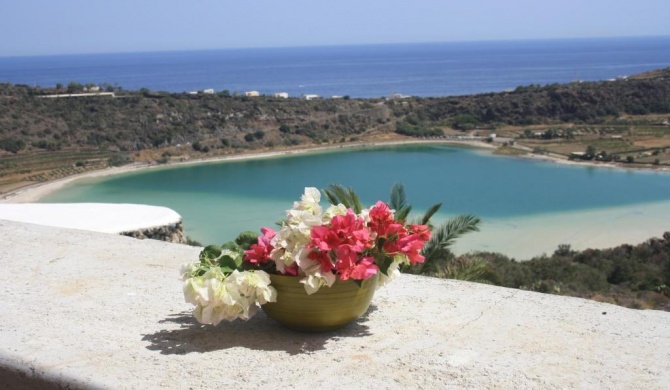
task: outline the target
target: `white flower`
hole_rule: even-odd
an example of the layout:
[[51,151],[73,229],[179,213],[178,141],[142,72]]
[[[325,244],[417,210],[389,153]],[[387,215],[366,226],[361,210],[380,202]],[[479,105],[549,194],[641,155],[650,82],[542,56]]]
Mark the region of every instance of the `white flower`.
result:
[[188,278],[192,277],[199,268],[199,263],[195,262],[197,263],[187,263],[182,265],[180,271],[180,273],[182,277],[182,281],[186,281]]
[[[379,277],[377,287],[377,289],[387,284],[399,276],[400,276],[399,265],[404,262],[399,256],[396,256],[391,264],[387,270],[386,274],[379,272]],[[406,261],[409,263],[409,260]]]
[[[211,278],[205,279],[203,283],[206,293],[201,296],[194,311],[194,315],[198,321],[204,324],[218,325],[223,319],[232,320],[244,315],[244,310],[242,306],[238,304],[224,282],[216,277],[216,271],[210,274]],[[212,269],[216,268],[220,271],[219,267],[213,267]]]
[[327,208],[322,217],[322,222],[327,224],[328,223],[329,223],[332,218],[337,215],[346,215],[348,211],[348,210],[343,204],[339,204],[337,205],[331,205],[331,206]]
[[272,239],[271,243],[274,249],[269,256],[275,261],[278,271],[283,273],[287,267],[292,266],[301,251],[305,246],[311,242],[311,231],[313,227],[323,225],[320,215],[315,215],[308,211],[292,209],[287,211],[287,221]]
[[293,209],[296,210],[304,210],[309,212],[314,215],[321,215],[320,197],[320,193],[318,189],[313,187],[306,187],[302,196],[300,202],[294,202]]
[[307,256],[309,251],[303,251],[298,258],[298,264],[301,270],[305,273],[305,277],[299,281],[304,284],[304,287],[308,295],[310,295],[318,291],[323,286],[331,287],[336,280],[336,275],[331,272],[322,273],[321,264],[308,258]]
[[209,297],[207,288],[204,283],[204,279],[201,277],[193,277],[188,279],[184,282],[183,289],[184,296],[186,302],[192,304],[197,305],[204,301],[205,302],[209,302]]
[[262,271],[248,271],[240,272],[236,270],[226,277],[220,267],[211,267],[203,276],[188,278],[184,283],[184,295],[187,302],[196,305],[193,314],[200,323],[216,325],[223,320],[231,321],[238,318],[246,320],[252,317],[255,313],[259,304],[276,301],[276,291],[270,284],[269,275]]
[[265,272],[260,270],[239,272],[236,269],[227,279],[227,283],[236,287],[241,299],[247,298],[255,303],[264,304],[268,302],[275,302],[277,293],[274,287],[270,286],[270,280],[269,275]]
[[203,306],[197,306],[193,313],[196,319],[201,323],[205,324],[218,325],[223,320],[231,321],[237,318],[242,318],[245,314],[240,306],[236,305],[214,304],[213,305]]
[[363,218],[363,219],[366,224],[370,222],[370,219],[369,214],[370,210],[369,208],[367,209],[363,209],[359,215],[359,217]]
[[288,221],[288,225],[293,229],[291,230],[296,230],[304,236],[308,237],[311,233],[311,228],[315,226],[319,226],[323,224],[323,222],[320,215],[314,215],[308,211],[302,210],[296,210],[292,209],[287,211]]
[[318,291],[323,286],[331,287],[336,280],[336,275],[331,272],[323,273],[319,271],[313,274],[308,275],[304,278],[300,280],[300,283],[303,283],[307,294],[310,295]]

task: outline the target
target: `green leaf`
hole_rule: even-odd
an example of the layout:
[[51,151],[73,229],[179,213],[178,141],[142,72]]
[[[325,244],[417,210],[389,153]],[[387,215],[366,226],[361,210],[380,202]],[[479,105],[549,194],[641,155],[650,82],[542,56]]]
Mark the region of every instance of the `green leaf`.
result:
[[202,263],[204,261],[212,263],[213,262],[221,255],[221,251],[219,247],[215,245],[209,245],[202,250],[199,255],[199,258]]
[[387,256],[384,256],[384,257],[380,259],[376,259],[375,263],[376,262],[379,268],[379,269],[383,274],[388,275],[388,270],[391,264],[393,263],[393,259]]
[[259,234],[255,232],[251,231],[245,231],[240,233],[236,239],[235,238],[235,243],[241,247],[242,249],[246,250],[250,249],[250,246],[257,243],[258,241]]
[[234,268],[232,269],[238,269],[242,266],[244,254],[244,250],[236,243],[231,241],[226,243],[221,246],[222,254],[219,260],[219,264],[222,266],[226,265]]
[[[223,256],[219,259],[218,264],[222,269],[225,272],[229,273],[236,269],[238,269],[238,267],[241,263],[238,265],[236,261],[232,257],[228,256]],[[226,271],[226,269],[229,269],[229,271]]]
[[232,241],[229,241],[220,246],[223,251],[225,249],[233,251],[240,252],[242,251],[242,248],[236,243]]

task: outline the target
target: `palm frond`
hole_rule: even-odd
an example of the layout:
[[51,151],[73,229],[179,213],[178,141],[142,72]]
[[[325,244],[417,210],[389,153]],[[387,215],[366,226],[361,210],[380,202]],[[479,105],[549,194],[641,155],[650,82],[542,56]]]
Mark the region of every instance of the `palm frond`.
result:
[[405,190],[403,183],[396,183],[392,188],[390,193],[389,200],[389,207],[395,211],[394,216],[396,220],[402,221],[406,220],[412,208],[407,202]]
[[363,208],[359,197],[353,188],[348,188],[336,183],[330,183],[328,187],[322,190],[323,193],[330,203],[334,205],[341,204],[348,208],[350,208],[357,214],[361,212]]
[[422,253],[425,258],[425,262],[423,263],[418,273],[422,274],[436,273],[438,269],[444,268],[446,263],[453,257],[449,249],[456,239],[469,232],[480,231],[478,226],[481,221],[478,217],[471,215],[461,215],[450,219],[438,228],[433,230],[431,239],[425,245]]
[[440,208],[442,204],[443,203],[439,203],[434,205],[425,213],[421,219],[420,224],[424,225],[428,225],[432,217]]
[[403,208],[399,209],[400,210],[396,209],[394,215],[395,220],[400,221],[405,221],[410,213],[412,209],[412,207],[408,205]]
[[392,209],[399,210],[406,206],[407,206],[406,195],[404,185],[401,183],[397,183],[392,186],[389,198],[389,205]]

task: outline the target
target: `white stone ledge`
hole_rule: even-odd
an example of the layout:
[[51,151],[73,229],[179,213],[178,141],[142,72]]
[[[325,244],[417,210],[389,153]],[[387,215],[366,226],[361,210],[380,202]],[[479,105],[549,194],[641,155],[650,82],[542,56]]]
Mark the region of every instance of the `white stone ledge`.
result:
[[598,388],[667,388],[670,378],[670,312],[638,311],[596,302],[462,282],[404,275],[375,294],[369,314],[338,332],[326,334],[303,334],[285,330],[261,313],[247,322],[223,323],[216,327],[198,325],[189,314],[190,306],[183,301],[178,271],[180,264],[196,259],[199,248],[150,240],[140,241],[125,237],[4,221],[0,221],[0,236],[3,242],[0,258],[0,382],[11,388],[70,386],[76,388],[143,389],[222,388],[500,388],[505,389]]
[[85,230],[115,234],[170,225],[181,222],[181,217],[177,212],[165,207],[135,204],[83,203],[61,204],[24,203],[20,204],[0,204],[0,219],[50,226]]

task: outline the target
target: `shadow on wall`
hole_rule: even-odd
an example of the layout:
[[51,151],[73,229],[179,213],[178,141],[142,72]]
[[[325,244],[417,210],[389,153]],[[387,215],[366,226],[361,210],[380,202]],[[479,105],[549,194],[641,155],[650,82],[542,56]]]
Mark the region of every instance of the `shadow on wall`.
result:
[[3,390],[23,390],[27,389],[36,390],[53,390],[70,389],[85,388],[82,384],[77,382],[71,378],[50,378],[45,372],[41,372],[35,367],[29,365],[25,367],[16,368],[0,366],[0,384]]
[[151,342],[147,349],[157,351],[163,354],[173,354],[202,353],[226,349],[234,347],[242,347],[256,350],[277,351],[284,351],[292,355],[307,353],[325,349],[329,340],[335,340],[348,337],[362,337],[372,335],[365,323],[370,315],[376,311],[376,306],[372,304],[365,314],[343,328],[332,332],[320,333],[302,333],[289,330],[267,317],[261,310],[248,321],[223,322],[217,326],[205,325],[198,323],[190,312],[171,315],[158,323],[171,323],[180,325],[180,329],[172,330],[162,330],[155,333],[143,336],[142,340]]

